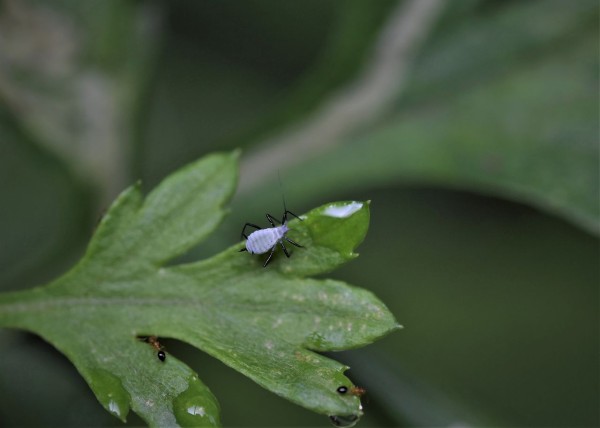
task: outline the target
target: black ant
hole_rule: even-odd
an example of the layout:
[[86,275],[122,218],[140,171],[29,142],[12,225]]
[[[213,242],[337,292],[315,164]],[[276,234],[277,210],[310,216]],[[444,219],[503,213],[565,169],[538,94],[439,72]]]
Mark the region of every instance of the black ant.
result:
[[349,392],[351,395],[359,397],[363,396],[366,392],[366,389],[357,386],[353,386],[349,388],[345,386],[341,386],[337,388],[337,392],[341,394],[345,394]]
[[164,351],[164,347],[161,345],[156,336],[147,336],[145,337],[140,337],[140,339],[147,343],[149,343],[157,352],[157,358],[162,362],[164,362],[166,358],[166,354]]

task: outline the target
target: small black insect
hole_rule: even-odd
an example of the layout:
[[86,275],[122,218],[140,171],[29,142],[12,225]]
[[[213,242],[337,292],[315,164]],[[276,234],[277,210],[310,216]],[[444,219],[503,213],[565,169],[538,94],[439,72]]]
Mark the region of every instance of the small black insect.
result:
[[157,352],[157,358],[163,363],[166,359],[166,354],[164,351],[164,347],[161,345],[156,336],[148,336],[144,337],[140,337],[140,339],[147,343],[149,343]]
[[360,397],[366,393],[366,389],[357,386],[353,386],[349,388],[345,386],[341,386],[337,388],[337,392],[341,394],[345,394],[349,392],[350,394],[355,396]]

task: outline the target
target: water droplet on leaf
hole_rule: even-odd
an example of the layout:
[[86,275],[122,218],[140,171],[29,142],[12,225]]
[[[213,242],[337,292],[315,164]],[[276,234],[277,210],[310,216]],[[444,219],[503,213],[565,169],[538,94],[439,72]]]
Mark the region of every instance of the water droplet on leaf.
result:
[[190,407],[188,407],[187,412],[192,415],[196,416],[197,415],[201,416],[205,416],[206,412],[204,408],[205,407],[194,405]]
[[130,395],[124,388],[119,378],[107,371],[102,369],[95,369],[87,372],[88,382],[99,401],[108,411],[124,422],[125,422],[129,411]]
[[210,391],[195,375],[188,379],[188,388],[176,397],[173,404],[174,413],[178,424],[182,426],[220,426],[219,413],[219,407],[217,401]]
[[331,217],[342,218],[346,218],[350,216],[362,208],[363,204],[360,202],[350,202],[348,203],[342,203],[332,204],[327,207],[323,212],[323,214]]
[[333,415],[329,417],[333,425],[337,427],[353,427],[359,420],[361,418],[357,415],[349,415],[339,416]]

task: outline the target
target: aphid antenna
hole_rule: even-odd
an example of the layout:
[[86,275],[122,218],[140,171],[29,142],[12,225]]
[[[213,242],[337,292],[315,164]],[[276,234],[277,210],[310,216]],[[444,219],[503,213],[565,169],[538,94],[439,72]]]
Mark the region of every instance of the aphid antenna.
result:
[[283,204],[284,208],[284,212],[288,211],[287,210],[285,196],[285,192],[284,194],[282,182],[280,174],[280,170],[278,168],[277,172],[278,176],[278,180],[282,197]]

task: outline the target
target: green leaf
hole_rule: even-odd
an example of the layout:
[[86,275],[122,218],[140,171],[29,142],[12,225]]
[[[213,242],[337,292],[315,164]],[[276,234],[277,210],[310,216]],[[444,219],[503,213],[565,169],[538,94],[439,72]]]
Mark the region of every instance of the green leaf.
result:
[[305,247],[293,249],[289,260],[277,252],[266,269],[262,257],[238,252],[243,244],[236,244],[210,259],[182,265],[164,265],[206,237],[224,216],[223,206],[235,189],[238,153],[210,155],[174,173],[143,199],[139,184],[128,189],[116,200],[99,226],[82,261],[64,276],[44,287],[0,295],[0,326],[22,328],[39,334],[70,359],[107,410],[124,421],[130,408],[151,425],[219,426],[219,406],[214,396],[190,368],[170,354],[161,363],[156,348],[139,337],[156,336],[180,339],[212,355],[277,394],[311,410],[328,415],[360,417],[361,411],[359,397],[337,393],[338,386],[352,384],[343,374],[347,367],[314,352],[346,349],[365,345],[398,327],[386,307],[370,292],[328,279],[312,279],[307,276],[326,272],[355,257],[354,249],[365,237],[369,218],[369,204],[351,201],[324,205],[289,223],[289,236]]

